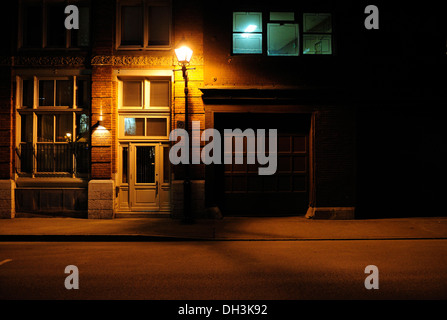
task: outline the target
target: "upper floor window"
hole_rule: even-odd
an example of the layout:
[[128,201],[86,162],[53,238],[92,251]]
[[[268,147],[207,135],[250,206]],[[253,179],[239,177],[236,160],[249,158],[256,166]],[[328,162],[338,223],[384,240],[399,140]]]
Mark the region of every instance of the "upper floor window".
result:
[[156,49],[169,48],[171,43],[171,4],[169,0],[161,0],[157,1],[147,0],[121,0],[117,7],[118,12],[117,15],[118,19],[117,28],[117,47],[121,49],[133,49],[137,48]]
[[[23,48],[68,48],[85,47],[89,45],[90,37],[89,33],[90,27],[90,9],[88,3],[84,1],[66,1],[34,0],[22,1],[20,8],[19,31],[19,46]],[[64,23],[66,16],[64,10],[69,3],[77,6],[79,10],[79,29],[66,29]]]
[[158,79],[158,78],[141,79],[127,79],[118,82],[120,95],[119,102],[119,109],[144,109],[148,111],[152,110],[163,111],[169,111],[170,105],[170,81],[163,78]]
[[258,54],[262,53],[262,12],[233,12],[233,53],[250,54]]
[[303,54],[332,54],[332,23],[331,14],[327,13],[303,13]]
[[[270,12],[263,14],[263,12],[233,12],[233,54],[261,54],[266,50],[268,56],[297,56],[300,54],[332,54],[332,18],[330,13],[300,13],[289,11],[291,12]],[[263,16],[268,21],[264,24],[263,21]],[[267,37],[262,38],[265,32]],[[263,28],[263,24],[267,27]]]

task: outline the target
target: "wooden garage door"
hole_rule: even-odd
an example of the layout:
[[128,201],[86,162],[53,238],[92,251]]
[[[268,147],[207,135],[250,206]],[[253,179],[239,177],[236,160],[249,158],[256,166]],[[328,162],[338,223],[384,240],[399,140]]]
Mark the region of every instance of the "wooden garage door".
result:
[[304,215],[307,209],[309,200],[309,129],[310,119],[309,115],[277,114],[222,114],[215,116],[215,123],[220,130],[239,128],[243,130],[247,128],[260,129],[277,129],[277,172],[272,175],[259,175],[258,170],[259,164],[247,164],[246,157],[246,143],[244,147],[244,164],[237,164],[233,163],[222,165],[219,173],[220,181],[220,207],[225,215],[257,216]]

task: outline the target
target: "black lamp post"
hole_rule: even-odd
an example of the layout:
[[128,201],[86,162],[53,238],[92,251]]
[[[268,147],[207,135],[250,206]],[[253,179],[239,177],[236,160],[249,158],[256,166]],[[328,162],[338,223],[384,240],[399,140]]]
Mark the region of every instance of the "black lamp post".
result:
[[[188,113],[188,76],[187,71],[196,68],[187,68],[191,59],[193,51],[185,45],[180,45],[175,51],[176,56],[178,63],[183,68],[173,71],[182,71],[183,78],[185,83],[184,91],[185,95],[185,118],[184,122],[186,133],[190,136]],[[191,150],[189,150],[188,155],[188,163],[184,167],[184,223],[193,223],[193,220],[191,208],[191,192],[190,169],[190,156]]]

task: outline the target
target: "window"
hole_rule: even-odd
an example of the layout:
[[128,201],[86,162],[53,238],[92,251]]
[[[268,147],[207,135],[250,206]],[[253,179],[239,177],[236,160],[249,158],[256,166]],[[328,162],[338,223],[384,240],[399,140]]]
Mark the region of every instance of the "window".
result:
[[73,80],[39,80],[39,106],[60,106],[73,107]]
[[89,117],[88,110],[90,102],[89,93],[90,89],[89,79],[75,76],[52,78],[28,77],[17,77],[17,107],[19,123],[17,134],[18,138],[17,156],[18,174],[23,175],[56,174],[66,176],[73,176],[84,175],[88,173],[89,142]]
[[120,124],[122,129],[122,134],[123,138],[131,138],[136,137],[142,138],[146,137],[153,138],[168,138],[168,116],[121,116]]
[[146,49],[157,48],[170,48],[171,18],[171,8],[170,1],[166,0],[155,1],[147,0],[142,1],[126,0],[121,0],[118,6],[118,17],[119,23],[117,29],[117,47],[121,49],[146,48]]
[[262,12],[233,12],[233,53],[238,54],[258,54],[262,53]]
[[23,1],[21,8],[21,29],[19,43],[21,48],[64,48],[85,47],[89,45],[90,13],[90,9],[87,3],[83,1],[77,2],[71,2],[79,8],[79,29],[73,29],[69,30],[64,27],[64,22],[67,15],[64,11],[67,4],[65,1],[50,1],[46,2],[36,1]]
[[147,79],[139,79],[137,80],[124,80],[119,82],[121,95],[119,107],[125,109],[140,109],[168,111],[170,106],[170,88],[171,84],[169,80]]
[[[318,54],[332,54],[332,18],[330,13],[301,13],[293,11],[276,11],[267,13],[259,12],[233,12],[233,46],[232,50],[233,54],[263,54],[263,47],[267,49],[267,56],[297,56],[301,54],[313,55]],[[266,40],[263,40],[263,24],[262,19],[263,15],[267,20],[265,26],[266,34]]]
[[303,54],[332,54],[332,29],[331,14],[327,13],[303,13]]
[[273,21],[267,24],[267,54],[270,56],[297,56],[299,53],[299,34],[298,23],[295,23],[295,16],[294,12],[270,12],[270,21]]

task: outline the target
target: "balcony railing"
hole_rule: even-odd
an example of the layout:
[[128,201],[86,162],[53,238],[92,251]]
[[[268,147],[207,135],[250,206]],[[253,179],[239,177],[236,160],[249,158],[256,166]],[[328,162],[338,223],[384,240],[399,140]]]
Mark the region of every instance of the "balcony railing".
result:
[[89,144],[85,142],[75,142],[73,143],[38,143],[34,145],[31,143],[22,143],[17,150],[18,161],[17,162],[17,171],[20,173],[27,173],[31,174],[40,173],[59,173],[82,174],[88,173],[89,165]]

